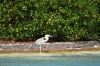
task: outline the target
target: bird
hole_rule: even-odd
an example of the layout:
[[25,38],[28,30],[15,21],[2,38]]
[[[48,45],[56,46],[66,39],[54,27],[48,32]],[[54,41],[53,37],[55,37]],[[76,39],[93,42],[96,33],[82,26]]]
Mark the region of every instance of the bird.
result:
[[46,35],[45,36],[38,39],[34,42],[35,44],[40,45],[40,54],[41,52],[41,44],[42,44],[46,43],[49,39],[49,37],[53,37],[54,36],[48,34]]

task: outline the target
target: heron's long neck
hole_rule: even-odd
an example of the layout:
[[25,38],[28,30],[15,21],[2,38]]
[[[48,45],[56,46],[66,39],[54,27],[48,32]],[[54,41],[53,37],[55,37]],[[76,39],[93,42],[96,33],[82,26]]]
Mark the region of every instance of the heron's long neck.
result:
[[45,39],[48,40],[50,38],[47,36],[45,36]]

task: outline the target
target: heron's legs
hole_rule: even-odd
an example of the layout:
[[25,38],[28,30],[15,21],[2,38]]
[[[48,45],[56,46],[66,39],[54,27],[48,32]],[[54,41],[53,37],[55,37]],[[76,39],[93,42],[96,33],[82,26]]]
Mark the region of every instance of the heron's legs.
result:
[[40,54],[41,52],[41,43],[40,45]]

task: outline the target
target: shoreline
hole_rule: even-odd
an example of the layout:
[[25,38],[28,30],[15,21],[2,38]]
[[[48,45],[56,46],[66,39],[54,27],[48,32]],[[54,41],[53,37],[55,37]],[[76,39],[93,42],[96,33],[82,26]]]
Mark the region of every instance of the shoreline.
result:
[[[50,43],[42,44],[42,52],[46,53],[59,52],[74,52],[89,51],[100,51],[100,42],[96,41],[80,41],[76,42],[58,42]],[[33,43],[35,42],[0,42],[0,54],[4,54],[17,53],[39,53],[39,52],[40,47],[39,49],[40,46]]]
[[[47,52],[47,50],[40,52],[43,53],[57,53],[55,52],[60,53],[65,52],[66,54],[66,52],[70,53],[79,52],[99,52],[100,50],[100,48],[87,48],[77,49],[73,48],[75,49],[70,49],[70,48],[66,50],[48,50]],[[0,54],[6,54],[19,53],[40,53],[38,49],[37,51],[35,50],[22,51],[10,51],[6,50],[8,51],[0,51]]]
[[35,56],[39,57],[40,55],[40,57],[45,56],[49,57],[54,56],[89,56],[96,55],[100,56],[100,51],[81,51],[79,52],[58,52],[44,53],[45,52],[39,53],[16,53],[4,54],[0,54],[0,57],[24,57],[22,56],[30,57],[34,56],[35,58]]

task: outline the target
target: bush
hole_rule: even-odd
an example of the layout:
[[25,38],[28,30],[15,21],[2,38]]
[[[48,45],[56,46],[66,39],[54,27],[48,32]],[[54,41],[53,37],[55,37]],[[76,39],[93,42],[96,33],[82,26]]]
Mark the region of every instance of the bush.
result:
[[68,39],[67,40],[89,39],[88,40],[100,39],[100,8],[100,1],[92,0],[86,0],[82,1],[82,0],[77,1],[73,0],[23,0],[14,0],[16,1],[9,0],[11,1],[5,0],[1,0],[0,5],[0,30],[0,38],[3,39],[7,38],[10,39],[20,39],[33,37],[34,38],[38,36],[44,35],[47,34],[52,34],[54,37],[59,38],[64,40]]

